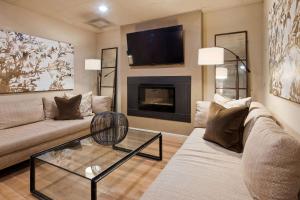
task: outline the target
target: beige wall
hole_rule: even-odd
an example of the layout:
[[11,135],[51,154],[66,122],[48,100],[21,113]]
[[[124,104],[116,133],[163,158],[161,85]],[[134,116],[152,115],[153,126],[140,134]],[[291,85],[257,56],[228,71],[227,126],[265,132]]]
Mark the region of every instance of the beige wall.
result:
[[[249,68],[251,69],[250,82],[250,88],[251,96],[258,100],[262,99],[263,94],[262,90],[257,90],[260,88],[263,81],[262,72],[262,41],[263,37],[262,30],[263,8],[263,3],[256,3],[240,7],[236,7],[228,9],[204,13],[203,16],[203,41],[204,47],[209,47],[214,46],[214,38],[215,34],[226,33],[230,32],[243,31],[248,31]],[[211,100],[214,94],[215,88],[214,76],[215,72],[215,68],[211,66],[205,66],[204,69],[204,99]]]
[[100,59],[101,57],[101,50],[107,48],[118,47],[118,62],[117,77],[118,75],[117,88],[118,92],[116,93],[118,94],[117,99],[117,111],[121,111],[121,95],[120,97],[121,92],[120,81],[119,82],[121,74],[120,73],[120,65],[121,67],[120,55],[122,51],[121,48],[121,32],[120,27],[117,27],[117,28],[103,32],[97,34],[97,55]]
[[267,22],[269,9],[270,9],[274,0],[265,0],[264,3],[264,44],[263,51],[264,57],[263,61],[264,71],[264,82],[263,86],[264,90],[264,98],[263,102],[274,115],[279,122],[283,125],[285,129],[292,133],[296,133],[300,134],[300,125],[299,121],[300,117],[300,105],[273,95],[269,93],[269,82],[270,78],[269,73],[269,65],[268,60],[269,62],[268,51],[268,43]]
[[[121,53],[120,57],[121,61],[120,69],[121,109],[123,113],[127,113],[127,77],[130,76],[192,76],[192,96],[191,100],[192,106],[192,120],[195,112],[195,102],[202,99],[201,90],[201,68],[197,64],[197,51],[201,46],[201,12],[199,11],[193,12],[170,17],[137,24],[129,25],[121,27]],[[177,25],[182,24],[184,29],[185,57],[185,64],[181,65],[172,65],[133,67],[129,67],[126,52],[127,48],[126,35],[127,33],[162,27]],[[159,130],[173,133],[186,134],[190,134],[193,128],[192,123],[186,123],[155,119],[129,116],[129,120],[130,126],[154,130]]]
[[[84,62],[85,58],[95,58],[96,54],[96,34],[94,33],[82,30],[70,25],[54,19],[33,13],[33,12],[8,4],[0,0],[0,29],[5,29],[13,31],[22,32],[30,35],[37,36],[49,39],[68,42],[73,44],[75,48],[75,88],[75,93],[86,92],[91,90],[96,91],[96,75],[92,72],[88,72],[84,70]],[[64,92],[38,92],[34,93],[29,93],[6,95],[0,95],[0,101],[12,100],[22,98],[32,98],[44,96],[52,96],[61,94]]]

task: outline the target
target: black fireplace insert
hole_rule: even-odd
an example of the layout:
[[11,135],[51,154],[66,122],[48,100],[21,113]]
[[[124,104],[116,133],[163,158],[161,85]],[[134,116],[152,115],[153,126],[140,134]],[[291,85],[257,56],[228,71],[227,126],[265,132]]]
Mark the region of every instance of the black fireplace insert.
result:
[[175,111],[175,86],[170,84],[140,84],[139,87],[139,100],[138,98],[139,109],[142,110],[156,111],[163,112],[169,112],[174,113]]
[[134,116],[167,120],[186,122],[191,123],[191,76],[143,76],[141,77],[127,77],[127,114],[130,116]]

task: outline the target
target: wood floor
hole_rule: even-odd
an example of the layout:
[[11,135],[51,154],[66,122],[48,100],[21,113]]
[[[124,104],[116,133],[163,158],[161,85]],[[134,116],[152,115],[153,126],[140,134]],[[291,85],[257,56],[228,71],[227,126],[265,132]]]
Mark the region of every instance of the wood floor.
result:
[[[97,186],[98,190],[98,199],[105,200],[132,200],[139,199],[144,192],[155,179],[181,145],[185,141],[186,137],[172,134],[163,134],[163,161],[154,161],[136,156],[130,160],[99,182]],[[64,171],[59,173],[52,168],[42,167],[37,172],[37,181],[40,181],[40,190],[41,190],[55,199],[66,199],[79,200],[90,199],[89,184],[83,180],[73,175],[63,175]],[[19,169],[15,169],[10,173],[0,177],[0,200],[20,200],[35,199],[29,192],[29,166],[24,166]],[[155,153],[157,149],[157,144],[154,143],[146,149],[147,153]],[[53,184],[54,181],[57,184]],[[59,178],[60,176],[64,178]]]

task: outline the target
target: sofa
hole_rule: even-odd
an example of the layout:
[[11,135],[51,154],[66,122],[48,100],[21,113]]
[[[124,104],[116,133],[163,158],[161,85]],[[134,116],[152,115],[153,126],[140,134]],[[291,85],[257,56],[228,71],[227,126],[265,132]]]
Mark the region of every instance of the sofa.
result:
[[[49,109],[46,109],[47,106],[54,106],[55,103],[52,98],[34,98],[36,99],[20,100],[16,100],[12,102],[1,102],[0,109],[0,170],[11,166],[26,160],[30,158],[30,156],[36,153],[88,134],[89,133],[90,123],[93,117],[92,115],[78,120],[55,120],[48,116],[56,114],[54,113],[49,113]],[[91,105],[93,113],[108,111],[111,107],[111,98],[103,96],[92,96],[92,100]],[[54,112],[51,109],[50,112]]]
[[[185,142],[172,158],[167,165],[141,198],[141,200],[197,200],[201,199],[206,200],[227,200],[276,199],[284,199],[276,192],[263,191],[265,185],[256,183],[255,187],[248,182],[249,178],[247,172],[250,172],[250,178],[253,178],[253,171],[257,172],[258,166],[252,166],[257,160],[251,163],[247,157],[242,153],[237,153],[226,149],[214,143],[204,140],[203,136],[205,132],[205,117],[207,114],[210,102],[197,102],[197,111],[196,116],[197,126],[188,137]],[[273,137],[277,137],[277,132],[284,134],[282,129],[281,129],[272,115],[263,105],[257,102],[253,102],[250,106],[248,115],[244,124],[245,128],[243,137],[244,153],[249,145],[248,150],[258,153],[252,156],[259,156],[260,147],[247,144],[248,140],[252,134],[258,136],[265,133],[267,137],[273,134],[272,131],[276,133]],[[255,191],[260,190],[264,192],[274,193],[269,195],[274,195],[274,198],[262,198],[263,194]],[[292,136],[298,143],[297,155],[299,156],[299,146],[300,138]],[[299,171],[296,167],[298,182],[298,189],[299,192],[300,182]],[[268,179],[268,176],[260,175],[256,179]],[[282,194],[286,191],[290,191],[290,188],[282,188]],[[293,198],[286,199],[299,199],[294,194]],[[299,166],[300,156],[298,158],[297,165]],[[278,174],[274,176],[280,176],[280,172]],[[254,169],[246,169],[252,167]],[[271,182],[266,184],[272,184]]]

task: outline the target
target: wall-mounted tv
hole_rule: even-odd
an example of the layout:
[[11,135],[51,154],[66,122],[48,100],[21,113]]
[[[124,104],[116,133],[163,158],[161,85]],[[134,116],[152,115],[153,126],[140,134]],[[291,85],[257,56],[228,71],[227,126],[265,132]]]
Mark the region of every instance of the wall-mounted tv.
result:
[[128,51],[127,51],[129,63],[130,66],[156,65],[167,64],[177,64],[184,63],[184,50],[183,33],[183,29],[182,25],[177,25],[179,26],[175,26],[157,29],[138,32],[132,33],[127,33],[127,41]]

